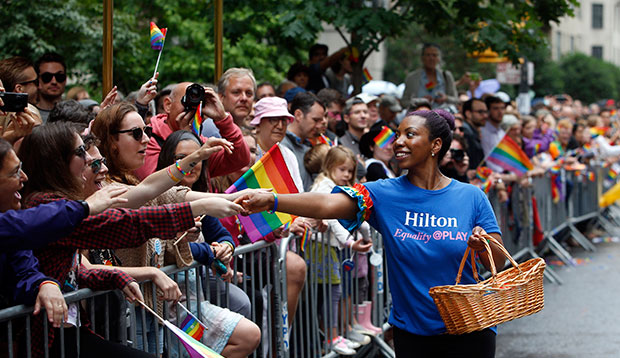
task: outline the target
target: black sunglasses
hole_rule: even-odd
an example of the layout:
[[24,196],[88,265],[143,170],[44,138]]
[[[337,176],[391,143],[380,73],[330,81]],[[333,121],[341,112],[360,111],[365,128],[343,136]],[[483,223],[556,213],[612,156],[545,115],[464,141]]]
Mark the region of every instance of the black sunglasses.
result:
[[81,145],[75,149],[74,152],[75,155],[83,159],[87,158],[86,157],[86,150],[85,145]]
[[36,85],[37,84],[38,84],[39,79],[38,77],[32,80],[21,82],[17,83],[19,84],[24,85],[32,84],[31,83]]
[[93,173],[94,174],[98,174],[100,171],[102,167],[102,165],[107,165],[107,161],[105,157],[101,157],[103,158],[93,160],[89,165],[90,166]]
[[138,127],[126,130],[118,131],[114,132],[117,133],[131,133],[131,134],[136,141],[141,141],[142,137],[145,132],[148,137],[151,137],[152,133],[152,127],[148,126],[143,127],[145,128],[140,128]]
[[46,72],[41,74],[40,73],[40,77],[44,83],[49,83],[52,79],[54,77],[56,78],[57,82],[62,83],[66,81],[66,74],[64,73],[59,72],[53,73]]

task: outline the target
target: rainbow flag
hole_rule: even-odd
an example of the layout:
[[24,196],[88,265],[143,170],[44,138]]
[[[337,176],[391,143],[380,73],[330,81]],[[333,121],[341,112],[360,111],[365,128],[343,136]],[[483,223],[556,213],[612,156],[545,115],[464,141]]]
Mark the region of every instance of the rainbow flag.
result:
[[488,180],[488,177],[492,174],[492,170],[490,168],[483,166],[479,166],[476,170],[476,177],[481,181],[481,185],[480,187],[487,195],[490,190],[492,185],[491,181]]
[[517,143],[512,140],[507,134],[489,154],[486,160],[507,170],[520,176],[524,175],[528,170],[532,170],[533,166],[530,160]]
[[335,145],[334,144],[329,137],[325,136],[324,134],[320,134],[319,136],[312,139],[309,141],[311,142],[313,146],[320,144],[326,144],[330,146],[330,147]]
[[194,133],[196,133],[199,137],[201,134],[201,126],[203,122],[203,119],[201,115],[202,107],[202,102],[200,102],[198,106],[192,122],[192,129]]
[[311,230],[310,230],[306,227],[305,226],[300,245],[302,252],[305,252],[305,248],[309,239],[311,235]]
[[370,82],[373,78],[370,74],[367,68],[365,66],[363,69],[363,75],[365,82]]
[[[278,142],[230,187],[226,191],[226,193],[233,193],[248,188],[272,188],[276,194],[299,193],[295,185],[283,157]],[[246,216],[238,216],[248,236],[252,242],[259,240],[277,228],[292,220],[291,215],[278,212],[271,214],[266,212],[262,212]]]
[[591,171],[587,173],[588,180],[591,180],[589,181],[594,182],[595,178],[595,176],[594,172]]
[[180,328],[186,333],[193,338],[198,341],[202,338],[204,331],[204,326],[200,322],[194,315],[189,312],[186,317],[182,323],[181,322]]
[[616,180],[618,174],[617,170],[616,172],[613,168],[610,168],[608,174],[608,178],[612,180]]
[[151,46],[153,50],[158,50],[158,51],[162,50],[165,39],[165,37],[167,29],[165,28],[160,29],[154,22],[150,22],[150,24]]
[[395,138],[395,134],[389,127],[385,126],[383,126],[383,127],[379,134],[373,139],[376,145],[380,147],[381,148],[385,148],[392,143]]
[[167,321],[163,321],[164,325],[174,334],[178,337],[181,342],[186,349],[188,353],[191,358],[225,358],[219,354],[192,337],[182,330],[173,324],[166,320]]
[[600,135],[604,135],[609,129],[609,127],[591,127],[590,130],[591,137],[594,138]]
[[425,84],[425,89],[430,91],[435,88],[436,85],[437,84],[432,81],[430,81]]
[[554,160],[561,156],[565,154],[565,152],[561,145],[558,141],[554,141],[550,143],[548,151]]

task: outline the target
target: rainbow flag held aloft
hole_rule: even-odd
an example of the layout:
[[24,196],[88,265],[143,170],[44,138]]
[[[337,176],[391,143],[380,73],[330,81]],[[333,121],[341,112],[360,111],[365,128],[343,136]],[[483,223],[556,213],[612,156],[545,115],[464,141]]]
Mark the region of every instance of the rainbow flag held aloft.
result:
[[[266,153],[245,173],[230,187],[226,191],[226,193],[233,193],[248,188],[272,188],[275,193],[279,194],[298,193],[298,191],[288,169],[283,157],[278,143],[277,143]],[[266,212],[262,212],[246,216],[239,216],[242,225],[251,241],[254,242],[259,240],[281,226],[292,220],[291,215],[278,212],[271,214]]]
[[225,358],[219,354],[192,337],[182,330],[173,324],[166,320],[167,321],[163,321],[164,325],[174,334],[178,337],[181,342],[186,349],[188,353],[191,358]]
[[363,69],[363,75],[365,82],[370,82],[373,78],[370,74],[367,68],[365,66]]
[[308,242],[312,232],[311,231],[311,230],[306,227],[305,226],[300,245],[302,252],[305,252],[305,250],[307,243]]
[[203,119],[201,114],[202,110],[202,102],[200,102],[196,110],[196,112],[192,121],[192,128],[193,132],[199,136],[201,135],[201,126],[203,122]]
[[154,22],[150,22],[150,33],[151,37],[150,42],[151,40],[151,46],[153,50],[158,50],[158,51],[162,50],[165,39],[165,37],[167,29],[165,28],[160,29]]
[[516,174],[518,176],[522,176],[529,170],[533,170],[533,165],[527,156],[517,143],[512,140],[507,134],[489,154],[486,160],[489,162],[499,166],[506,170]]
[[203,335],[205,328],[201,322],[190,312],[186,310],[188,314],[181,324],[180,327],[183,331],[196,340],[200,341]]
[[395,134],[389,127],[385,126],[383,126],[383,127],[379,134],[373,139],[375,143],[375,144],[381,148],[385,148],[393,142],[395,138]]
[[594,138],[600,135],[603,135],[611,128],[607,127],[591,127],[590,130],[591,137]]

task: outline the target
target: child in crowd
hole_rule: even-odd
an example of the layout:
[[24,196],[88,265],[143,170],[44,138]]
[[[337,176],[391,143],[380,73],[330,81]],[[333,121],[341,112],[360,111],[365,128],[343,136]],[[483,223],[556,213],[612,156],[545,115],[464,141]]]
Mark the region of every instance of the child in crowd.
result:
[[[340,250],[347,247],[357,252],[367,252],[372,245],[361,239],[356,240],[335,220],[327,220],[329,229],[323,237],[324,241],[315,236],[309,253],[311,264],[316,265],[316,280],[322,287],[331,291],[331,296],[324,293],[318,297],[324,296],[331,297],[331,304],[327,308],[328,317],[323,317],[325,325],[329,327],[328,337],[331,341],[333,350],[340,354],[347,355],[355,354],[354,348],[359,347],[359,343],[368,343],[369,338],[351,329],[347,334],[350,340],[338,335],[337,330],[339,315],[339,304],[342,294],[341,283],[340,260],[336,248]],[[352,186],[355,180],[356,166],[357,161],[354,154],[350,149],[340,146],[330,148],[323,161],[321,172],[314,182],[311,192],[330,193],[335,186]],[[313,156],[305,156],[310,159]],[[327,287],[328,282],[331,287]]]

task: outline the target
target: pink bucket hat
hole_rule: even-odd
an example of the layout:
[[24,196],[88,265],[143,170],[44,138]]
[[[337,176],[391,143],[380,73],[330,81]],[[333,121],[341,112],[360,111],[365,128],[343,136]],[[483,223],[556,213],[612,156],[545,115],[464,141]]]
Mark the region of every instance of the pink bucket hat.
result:
[[289,122],[294,120],[294,116],[288,112],[286,100],[282,98],[278,97],[265,97],[260,100],[256,103],[254,107],[255,115],[249,125],[258,126],[262,118],[277,117],[285,117],[289,118]]

